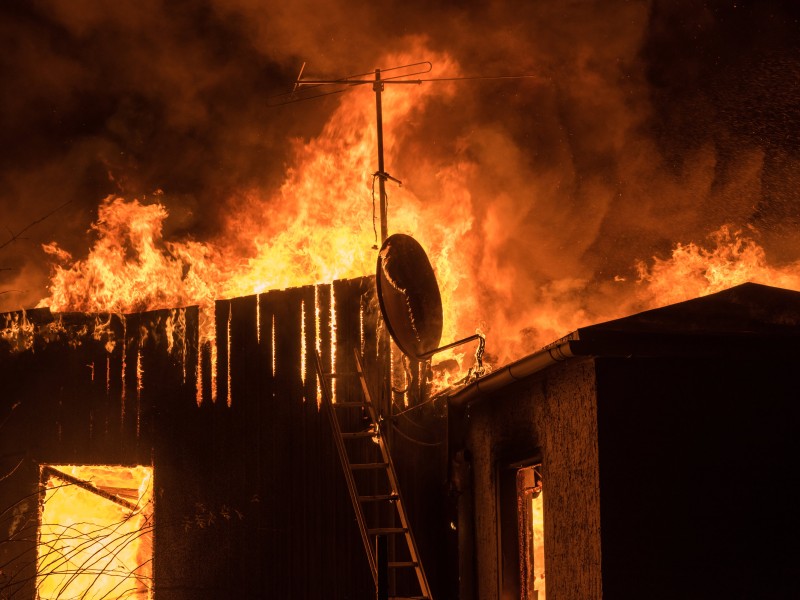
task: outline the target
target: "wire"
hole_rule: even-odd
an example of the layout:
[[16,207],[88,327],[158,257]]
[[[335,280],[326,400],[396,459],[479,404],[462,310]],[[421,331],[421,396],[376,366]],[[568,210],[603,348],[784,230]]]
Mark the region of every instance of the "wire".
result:
[[392,424],[393,430],[406,440],[412,443],[423,446],[432,447],[443,445],[444,441],[434,442],[425,442],[411,437],[400,430],[396,425]]
[[434,78],[420,79],[415,81],[424,82],[449,81],[476,80],[493,80],[516,79],[541,78],[537,75],[511,75],[507,76],[475,76],[463,77],[441,78]]
[[[415,410],[428,404],[435,402],[441,396],[435,396],[424,402],[420,403],[408,408],[404,408],[404,409],[392,415],[394,417],[403,416],[407,413],[411,411]],[[395,406],[399,406],[395,402]],[[413,421],[409,421],[416,425]]]

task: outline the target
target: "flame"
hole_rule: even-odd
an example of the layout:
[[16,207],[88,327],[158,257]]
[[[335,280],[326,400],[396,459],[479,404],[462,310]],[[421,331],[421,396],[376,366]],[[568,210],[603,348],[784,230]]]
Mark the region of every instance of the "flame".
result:
[[641,261],[637,265],[640,282],[644,288],[640,295],[641,301],[649,305],[659,305],[668,304],[710,294],[746,282],[753,282],[800,291],[800,262],[779,266],[770,265],[765,250],[751,237],[744,232],[725,225],[708,236],[711,244],[708,248],[692,243],[676,245],[669,259],[654,258],[651,266]]
[[[213,300],[372,274],[374,269],[376,237],[373,213],[376,148],[374,93],[367,85],[340,96],[340,103],[316,138],[292,141],[292,154],[282,185],[273,191],[255,189],[233,192],[226,198],[221,233],[209,241],[163,239],[168,197],[160,192],[146,202],[113,197],[103,200],[91,232],[95,239],[87,257],[75,260],[55,243],[45,247],[55,262],[49,296],[39,304],[57,311],[72,310],[121,313],[194,304],[200,305],[200,342],[211,354],[212,398],[216,388],[216,354]],[[761,246],[745,234],[726,227],[712,235],[710,249],[693,242],[678,244],[670,258],[654,258],[637,264],[638,282],[622,276],[601,281],[585,273],[526,282],[526,296],[520,299],[517,282],[524,266],[510,265],[501,252],[517,202],[510,191],[497,189],[495,202],[481,209],[472,192],[480,162],[469,154],[467,138],[447,163],[402,155],[400,150],[419,147],[408,140],[421,135],[413,126],[432,102],[453,102],[453,83],[387,86],[383,96],[386,169],[405,183],[400,187],[389,181],[389,231],[412,234],[428,251],[439,283],[444,309],[443,343],[463,338],[480,329],[487,334],[487,362],[506,362],[531,352],[581,326],[708,293],[751,279],[798,290],[798,266],[771,267]],[[434,357],[439,389],[465,376],[475,347],[470,344]],[[385,64],[409,64],[424,54],[436,66],[431,75],[459,76],[459,66],[448,54],[432,52],[421,42],[413,53],[384,56]],[[412,173],[393,172],[393,165],[412,165]],[[332,337],[337,323],[331,314]],[[488,194],[484,185],[474,193]]]
[[[214,342],[213,300],[259,293],[269,290],[368,275],[374,271],[376,235],[373,220],[373,178],[376,150],[374,95],[366,87],[363,93],[347,94],[319,136],[307,142],[293,141],[295,159],[281,188],[269,196],[255,190],[229,198],[225,231],[219,238],[209,242],[165,240],[162,229],[168,214],[159,192],[149,203],[110,196],[101,202],[91,233],[95,239],[86,258],[75,259],[55,242],[44,247],[55,262],[48,296],[38,304],[59,311],[126,313],[198,304],[201,308],[200,343]],[[468,192],[453,171],[437,174],[460,209],[449,208],[445,223],[440,215],[423,216],[424,200],[408,187],[390,187],[390,230],[415,234],[436,258],[444,303],[458,312],[459,301],[455,296],[461,275],[448,266],[459,237],[470,225]],[[446,84],[434,90],[431,86],[391,86],[384,95],[386,161],[390,166],[397,158],[393,152],[403,137],[403,124],[423,109],[430,95],[451,93]],[[458,66],[446,55],[432,57],[442,72],[458,73]],[[451,316],[445,336],[454,337],[459,315]],[[388,59],[396,63],[415,62],[411,57],[398,55]],[[444,225],[455,217],[457,226]],[[432,224],[422,228],[423,220]]]
[[[51,474],[46,476],[39,533],[37,591],[37,598],[44,600],[69,597],[122,599],[151,597],[153,508],[152,499],[152,469],[148,467],[50,465],[43,468],[43,474],[53,473],[45,469],[54,469],[71,477],[88,483],[90,488],[99,490],[104,496]],[[119,498],[119,503],[108,498]]]
[[4,314],[4,325],[0,332],[0,338],[10,344],[12,348],[18,351],[28,350],[33,346],[35,329],[33,324],[28,320],[26,311],[22,311]]

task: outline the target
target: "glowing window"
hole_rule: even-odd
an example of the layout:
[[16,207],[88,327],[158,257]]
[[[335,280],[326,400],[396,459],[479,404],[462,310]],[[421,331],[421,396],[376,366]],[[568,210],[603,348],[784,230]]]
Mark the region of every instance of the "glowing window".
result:
[[43,499],[40,516],[37,568],[37,600],[75,598],[91,600],[143,599],[152,597],[153,512],[152,495],[153,468],[141,466],[130,467],[108,466],[45,465],[40,469]]
[[545,600],[544,538],[543,497],[541,471],[541,464],[518,469],[516,477],[517,485],[521,585],[521,599],[526,600]]

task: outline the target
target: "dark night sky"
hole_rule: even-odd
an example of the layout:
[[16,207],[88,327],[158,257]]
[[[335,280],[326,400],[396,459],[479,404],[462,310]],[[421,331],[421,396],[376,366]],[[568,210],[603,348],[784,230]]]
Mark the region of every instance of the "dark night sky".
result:
[[[445,51],[460,63],[462,75],[536,73],[544,84],[487,84],[466,88],[448,105],[434,103],[426,109],[432,135],[437,136],[436,161],[455,151],[460,131],[488,131],[497,136],[467,137],[467,151],[485,177],[472,183],[478,219],[492,202],[491,187],[506,186],[518,201],[507,239],[495,246],[508,260],[529,264],[528,256],[542,257],[521,278],[540,284],[556,271],[597,279],[612,277],[638,260],[668,251],[675,242],[698,241],[723,223],[754,227],[768,252],[777,262],[800,259],[800,10],[793,1],[658,1],[404,2],[336,4],[317,1],[195,0],[174,1],[13,0],[1,3],[0,104],[0,242],[61,203],[71,203],[0,252],[0,310],[29,305],[44,297],[48,266],[40,244],[54,240],[78,256],[88,248],[87,230],[102,199],[111,193],[141,199],[161,189],[170,213],[167,237],[214,238],[229,195],[239,189],[274,190],[282,182],[290,156],[289,138],[313,138],[337,104],[335,100],[313,101],[278,109],[268,106],[267,97],[287,90],[304,60],[315,76],[337,76],[376,68],[385,52],[404,50],[419,35],[432,52]],[[513,166],[496,164],[494,138],[513,151]],[[533,206],[524,194],[541,189],[555,176],[560,183]]]

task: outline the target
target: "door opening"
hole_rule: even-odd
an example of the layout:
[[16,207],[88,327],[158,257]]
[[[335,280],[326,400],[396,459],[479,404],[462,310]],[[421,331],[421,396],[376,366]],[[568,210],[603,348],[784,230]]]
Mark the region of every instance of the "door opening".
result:
[[40,473],[41,499],[37,559],[37,600],[51,600],[69,598],[121,600],[152,598],[153,516],[153,467],[139,466],[81,465],[42,465]]

